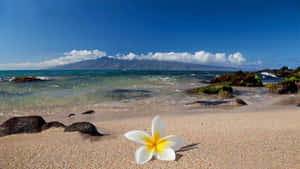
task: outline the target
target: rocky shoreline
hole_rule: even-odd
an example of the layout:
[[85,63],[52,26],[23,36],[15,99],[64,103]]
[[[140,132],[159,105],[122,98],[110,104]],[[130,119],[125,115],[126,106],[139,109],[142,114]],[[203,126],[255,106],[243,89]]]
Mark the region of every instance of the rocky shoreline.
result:
[[[243,100],[235,94],[240,92],[233,88],[234,87],[267,87],[271,93],[280,94],[293,94],[298,93],[300,86],[300,67],[294,70],[284,67],[278,70],[272,70],[268,69],[255,72],[249,72],[245,73],[241,71],[235,72],[230,74],[226,73],[212,79],[207,86],[188,89],[184,91],[187,94],[192,96],[211,95],[217,96],[218,100],[199,100],[184,104],[186,107],[191,108],[218,107],[229,107],[244,106],[248,105],[246,101]],[[68,126],[67,126],[60,122],[56,121],[47,122],[40,116],[24,116],[22,117],[13,117],[3,123],[0,127],[0,136],[21,133],[31,133],[40,132],[53,127],[60,127],[65,129],[64,132],[76,131],[94,136],[102,136],[102,134],[98,132],[96,128],[92,123],[86,122],[75,122]],[[117,89],[110,92],[111,96],[120,99],[124,99],[144,97],[149,97],[152,91],[144,90]],[[274,73],[275,76],[285,77],[284,81],[274,84],[268,84],[264,85],[258,75],[258,74],[263,72]],[[12,82],[30,82],[41,81],[43,80],[36,77],[16,77]],[[94,114],[95,110],[88,110],[79,114],[86,115]],[[72,113],[67,116],[71,118],[77,114]],[[300,104],[296,101],[296,107]]]
[[[232,86],[249,87],[267,87],[270,93],[281,94],[297,94],[300,89],[300,67],[294,70],[286,67],[282,67],[282,68],[278,70],[274,69],[273,70],[269,69],[262,70],[257,72],[249,72],[245,73],[241,71],[236,72],[232,73],[221,74],[220,76],[216,77],[211,80],[209,85],[202,87],[190,89],[186,90],[186,93],[194,95],[204,94],[215,95],[219,96],[222,98],[230,98],[234,97],[233,94],[233,90]],[[269,84],[264,85],[258,74],[263,72],[272,73],[285,78],[283,81],[277,83]]]

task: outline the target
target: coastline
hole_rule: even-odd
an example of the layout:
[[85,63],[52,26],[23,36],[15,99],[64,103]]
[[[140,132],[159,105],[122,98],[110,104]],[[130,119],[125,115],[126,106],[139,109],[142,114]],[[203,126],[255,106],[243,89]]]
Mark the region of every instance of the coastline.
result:
[[[0,137],[0,168],[118,168],[179,168],[294,168],[299,168],[300,132],[300,107],[296,105],[300,103],[300,97],[299,93],[280,95],[268,92],[268,87],[231,87],[232,97],[221,97],[215,94],[199,93],[195,95],[186,93],[187,89],[208,85],[201,80],[206,79],[199,74],[200,79],[192,75],[158,75],[134,76],[130,75],[125,77],[118,75],[114,77],[100,75],[96,77],[82,77],[77,75],[73,77],[68,77],[61,81],[57,80],[41,82],[10,84],[7,92],[2,92],[2,97],[8,101],[6,105],[10,109],[0,108],[0,124],[12,117],[38,115],[49,124],[53,121],[57,121],[68,127],[77,122],[88,122],[95,126],[103,136],[89,136],[75,132],[69,133],[60,128],[41,129],[39,133],[31,134],[17,134]],[[126,131],[135,130],[141,130],[150,132],[151,120],[156,115],[160,115],[166,124],[167,134],[174,134],[185,138],[185,146],[177,152],[176,161],[172,162],[163,162],[154,159],[144,165],[135,165],[134,154],[139,145],[128,141],[123,135]],[[24,90],[36,90],[26,95],[13,94],[13,91]],[[52,96],[54,100],[61,98],[56,102],[48,102],[46,96]],[[19,105],[13,103],[15,98]],[[34,125],[29,121],[30,126]],[[65,101],[62,105],[60,101]]]

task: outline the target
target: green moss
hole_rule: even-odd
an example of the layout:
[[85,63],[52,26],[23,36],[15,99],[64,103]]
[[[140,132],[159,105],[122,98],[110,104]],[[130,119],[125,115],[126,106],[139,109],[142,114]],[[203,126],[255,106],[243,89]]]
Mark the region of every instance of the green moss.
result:
[[257,82],[257,84],[260,84],[261,82],[261,80],[258,75],[255,75],[255,79]]
[[244,86],[245,84],[244,80],[241,80],[240,82],[241,86]]
[[285,78],[284,82],[300,82],[300,72],[296,72],[298,73],[294,73],[291,77],[287,78]]
[[207,94],[217,94],[218,92],[218,88],[217,90],[216,86],[212,85],[214,86],[209,86],[197,88],[192,89],[188,90],[187,89],[187,93],[194,94],[206,93]]
[[224,98],[231,98],[234,96],[232,94],[233,90],[231,86],[223,86],[220,90],[219,88],[218,95],[219,96],[220,96]]
[[231,86],[227,85],[217,84],[215,85],[211,85],[203,87],[191,89],[187,90],[186,92],[190,94],[199,94],[203,93],[208,94],[218,94],[220,92],[225,92],[232,93],[233,90]]

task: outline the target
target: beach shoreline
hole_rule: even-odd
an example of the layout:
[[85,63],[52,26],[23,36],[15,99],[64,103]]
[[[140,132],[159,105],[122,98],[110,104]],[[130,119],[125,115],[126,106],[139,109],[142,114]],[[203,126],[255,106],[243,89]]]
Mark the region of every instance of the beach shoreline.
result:
[[[98,76],[93,77],[75,76],[67,76],[60,80],[14,84],[5,82],[1,86],[8,91],[2,91],[3,102],[0,107],[0,124],[13,117],[28,116],[38,116],[43,126],[37,128],[40,132],[31,134],[15,134],[0,137],[0,168],[14,169],[31,168],[105,168],[148,168],[240,168],[247,169],[258,168],[291,169],[300,168],[300,125],[299,121],[300,117],[300,97],[299,93],[280,95],[268,92],[268,88],[259,83],[259,87],[232,86],[226,88],[231,90],[230,95],[219,96],[219,93],[187,93],[188,89],[197,89],[208,85],[201,81],[209,78],[203,72],[196,77],[190,73],[181,75],[170,75],[165,71],[163,75],[132,75],[124,76],[116,75],[112,77],[102,75],[100,71]],[[150,133],[152,118],[159,114],[166,125],[166,135],[172,134],[180,136],[185,139],[184,147],[177,152],[175,161],[166,162],[153,159],[144,165],[136,165],[134,154],[139,145],[128,140],[124,137],[124,133],[133,130],[142,130]],[[97,128],[97,137],[77,132],[64,132],[63,128],[43,128],[44,124],[49,124],[54,121],[57,126],[69,127],[78,122],[87,122]],[[27,119],[31,128],[35,126]],[[209,73],[209,77],[217,75]],[[14,129],[19,126],[12,124]]]
[[[166,168],[286,168],[300,168],[299,163],[300,158],[299,154],[300,146],[300,124],[297,122],[300,117],[300,108],[289,106],[281,106],[283,109],[271,110],[243,110],[243,108],[237,108],[219,111],[207,108],[207,111],[201,112],[196,109],[185,109],[180,110],[178,106],[169,105],[164,107],[160,107],[151,105],[153,107],[138,106],[133,109],[127,109],[122,114],[122,109],[119,107],[110,108],[113,114],[99,112],[89,115],[77,115],[69,119],[64,116],[53,115],[45,116],[46,121],[55,120],[61,121],[66,124],[70,124],[76,121],[91,121],[104,136],[98,138],[89,136],[84,136],[78,133],[64,133],[62,129],[51,129],[35,134],[21,134],[6,136],[0,138],[0,150],[1,154],[0,163],[1,168],[121,168]],[[156,115],[160,115],[166,124],[167,134],[175,134],[185,138],[185,146],[189,147],[187,151],[177,152],[177,160],[173,162],[165,162],[153,160],[144,165],[136,165],[134,159],[134,152],[140,146],[129,141],[122,135],[127,131],[135,129],[150,132],[151,126],[151,119]],[[179,112],[183,110],[190,110],[192,111]],[[145,112],[139,112],[144,108]],[[127,113],[126,117],[121,115]]]

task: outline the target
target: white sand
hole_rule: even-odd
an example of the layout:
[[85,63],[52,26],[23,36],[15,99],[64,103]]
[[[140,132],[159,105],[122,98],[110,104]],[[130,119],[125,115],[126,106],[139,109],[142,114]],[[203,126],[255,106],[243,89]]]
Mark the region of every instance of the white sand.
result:
[[127,131],[135,129],[141,130],[145,130],[150,133],[152,114],[142,117],[135,117],[116,120],[99,121],[95,123],[99,131],[109,135],[101,137],[94,138],[83,136],[78,133],[64,133],[62,129],[52,129],[36,134],[25,134],[13,135],[0,138],[0,168],[6,169],[39,168],[74,168],[79,169],[95,168],[112,169],[123,168],[185,168],[189,169],[194,168],[227,168],[242,169],[265,168],[284,169],[288,168],[293,169],[300,168],[300,108],[296,108],[288,110],[245,112],[237,113],[238,112],[178,114],[174,115],[168,114],[164,114],[161,116],[166,125],[166,134],[174,134],[184,137],[186,141],[185,146],[190,145],[190,149],[185,149],[185,151],[177,152],[177,160],[172,162],[166,162],[157,160],[153,160],[143,165],[135,165],[134,152],[140,145],[126,139],[123,135]]

